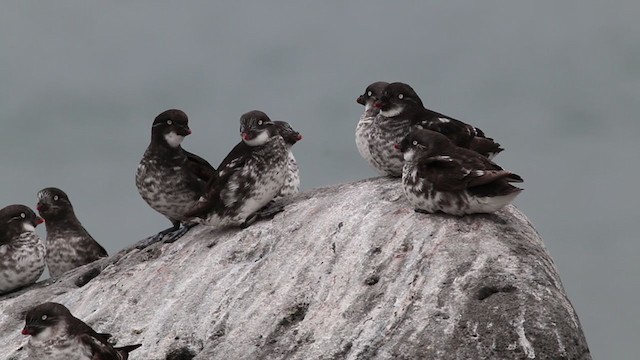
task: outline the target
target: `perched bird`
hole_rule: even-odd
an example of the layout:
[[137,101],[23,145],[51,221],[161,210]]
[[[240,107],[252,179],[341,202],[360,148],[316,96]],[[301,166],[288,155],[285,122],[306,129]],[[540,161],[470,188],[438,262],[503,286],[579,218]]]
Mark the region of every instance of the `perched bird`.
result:
[[29,207],[22,205],[10,205],[0,210],[0,294],[8,292],[35,283],[44,271],[45,265],[45,246],[35,231],[35,227],[43,221]]
[[169,219],[173,226],[160,232],[151,241],[160,241],[166,234],[173,233],[166,242],[175,241],[185,233],[193,225],[187,225],[180,229],[181,223],[186,219],[185,215],[187,211],[193,207],[204,192],[206,184],[215,174],[215,169],[204,159],[185,150],[181,146],[184,137],[190,134],[187,115],[182,110],[172,109],[163,112],[156,117],[153,123],[151,141],[144,154],[138,166],[136,174],[136,185],[140,194],[149,206]]
[[[482,130],[450,117],[425,108],[421,100],[414,90],[409,85],[399,82],[395,82],[386,86],[380,99],[374,105],[380,109],[380,114],[389,118],[390,123],[402,123],[405,129],[415,127],[436,131],[445,135],[457,146],[470,149],[490,159],[503,150],[498,143],[494,142],[492,138],[487,138]],[[408,134],[408,129],[404,135]]]
[[444,134],[430,130],[414,129],[396,146],[403,154],[405,162],[402,179],[404,194],[418,212],[434,213],[439,211],[458,216],[476,213],[492,213],[511,203],[522,190],[509,183],[523,181],[520,176],[505,170],[485,157],[471,150],[455,146]]
[[288,151],[287,172],[284,184],[282,188],[276,197],[277,198],[283,197],[296,194],[299,192],[300,181],[298,164],[292,152],[292,147],[303,138],[301,134],[292,128],[289,123],[282,121],[274,121],[279,133],[282,137],[286,145]]
[[[384,175],[390,175],[382,163],[375,161],[372,152],[384,152],[384,154],[377,154],[376,158],[387,158],[390,156],[397,156],[396,152],[392,152],[387,148],[378,146],[380,142],[384,143],[380,138],[384,135],[380,130],[376,122],[376,118],[380,118],[377,123],[384,123],[385,119],[379,113],[379,109],[373,105],[381,98],[384,89],[389,83],[380,81],[371,84],[366,88],[364,93],[357,98],[357,102],[365,107],[363,114],[361,116],[356,128],[355,139],[358,150],[362,157],[371,165]],[[399,174],[394,175],[399,177]]]
[[36,209],[44,220],[47,232],[46,245],[46,263],[52,278],[56,279],[69,270],[92,262],[108,255],[105,249],[99,245],[81,224],[75,214],[71,203],[66,193],[57,188],[49,187],[39,191],[37,195],[38,200]]
[[22,331],[22,335],[30,335],[26,348],[30,359],[63,360],[126,360],[130,351],[140,348],[141,344],[131,345],[120,347],[114,347],[107,341],[111,334],[99,334],[81,320],[73,316],[69,310],[63,305],[51,302],[47,302],[34,307],[26,313],[26,324]]
[[254,222],[258,216],[257,212],[275,198],[282,189],[287,177],[288,149],[283,138],[279,133],[278,127],[263,111],[252,111],[242,115],[240,130],[243,144],[238,144],[223,161],[216,175],[207,185],[207,190],[205,196],[193,209],[188,212],[188,216],[193,216],[195,221],[212,226],[236,225],[247,226]]

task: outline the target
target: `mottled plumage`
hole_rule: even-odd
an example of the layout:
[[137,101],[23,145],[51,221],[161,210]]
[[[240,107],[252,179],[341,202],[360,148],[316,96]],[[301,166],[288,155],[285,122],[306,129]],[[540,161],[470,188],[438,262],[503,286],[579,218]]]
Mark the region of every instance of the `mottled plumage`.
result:
[[55,360],[127,360],[129,353],[142,345],[138,344],[114,348],[107,340],[111,335],[98,333],[78,318],[74,317],[66,307],[57,303],[47,302],[33,308],[26,313],[25,326],[22,331],[22,335],[30,335],[26,348],[30,359]]
[[289,123],[282,121],[274,121],[280,135],[282,136],[287,148],[288,153],[287,168],[287,172],[284,184],[282,188],[276,197],[277,198],[298,194],[300,185],[299,168],[296,160],[292,152],[292,148],[298,141],[302,140],[302,135],[298,132],[292,129]]
[[47,232],[46,245],[46,263],[52,278],[56,279],[69,270],[92,262],[100,258],[108,256],[106,250],[94,240],[76,217],[71,203],[66,193],[59,189],[51,187],[39,191],[37,195],[38,200],[37,209],[40,215],[44,219]]
[[356,128],[355,139],[358,151],[367,162],[383,175],[401,176],[385,166],[385,161],[380,161],[377,159],[387,159],[391,156],[398,156],[394,153],[390,153],[388,149],[384,146],[385,141],[381,141],[381,137],[385,137],[385,133],[379,128],[379,124],[384,124],[387,119],[383,116],[379,114],[379,109],[373,105],[381,98],[384,89],[388,83],[379,81],[372,83],[366,88],[364,93],[357,98],[357,102],[365,107]]
[[522,182],[522,178],[516,174],[506,171],[485,157],[471,150],[455,146],[446,136],[434,131],[414,128],[402,141],[398,147],[403,154],[405,162],[402,179],[404,192],[409,202],[419,211],[431,213],[442,212],[458,216],[475,213],[492,213],[511,203],[522,190],[510,184],[512,182]]
[[10,205],[0,210],[0,294],[8,292],[35,283],[44,271],[45,265],[45,246],[35,231],[35,227],[43,221],[31,209],[23,205]]
[[[406,132],[395,142],[399,141],[414,127],[436,131],[445,135],[457,146],[470,149],[490,159],[503,150],[493,139],[485,137],[484,133],[479,129],[461,121],[425,108],[421,100],[414,90],[407,84],[396,82],[386,86],[380,100],[374,105],[380,109],[380,114],[389,118],[390,122],[398,122],[394,127],[399,129],[395,130],[395,134],[401,133],[403,128]],[[394,164],[392,164],[394,171],[398,171],[398,162],[393,159]]]
[[248,225],[255,220],[257,211],[261,209],[277,196],[285,183],[287,175],[288,151],[284,140],[279,134],[277,126],[272,122],[266,114],[260,111],[252,111],[242,115],[240,128],[242,143],[237,145],[229,154],[219,167],[217,174],[207,185],[207,191],[205,197],[190,211],[188,215],[197,217],[195,221],[212,226],[239,225]]
[[[140,194],[149,206],[169,219],[173,226],[160,232],[156,237],[160,239],[164,235],[179,229],[187,211],[193,207],[204,192],[206,184],[215,173],[215,169],[206,160],[183,149],[180,145],[184,137],[190,134],[187,115],[180,110],[172,109],[159,114],[153,121],[151,141],[140,162],[136,174],[136,185]],[[177,236],[173,236],[171,240],[176,240],[182,233],[178,232]]]

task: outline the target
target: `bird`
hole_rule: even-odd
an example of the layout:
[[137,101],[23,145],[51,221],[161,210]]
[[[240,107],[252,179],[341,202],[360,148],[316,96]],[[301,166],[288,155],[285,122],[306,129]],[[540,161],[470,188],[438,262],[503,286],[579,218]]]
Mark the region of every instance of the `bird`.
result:
[[510,203],[523,190],[510,184],[524,181],[520,176],[505,170],[485,157],[471,150],[457,146],[441,133],[430,130],[415,128],[395,147],[402,152],[405,163],[403,168],[402,185],[407,199],[417,212],[433,213],[440,212],[460,216],[477,213],[493,213]]
[[107,252],[88,232],[82,225],[76,216],[68,195],[63,191],[54,187],[49,187],[41,190],[37,193],[37,202],[36,209],[44,220],[47,234],[46,241],[46,262],[51,278],[55,280],[62,276],[66,272],[70,270],[108,256]]
[[[377,124],[385,121],[379,111],[374,105],[381,97],[384,89],[389,83],[382,81],[378,81],[367,86],[364,93],[357,98],[356,102],[365,107],[356,127],[355,139],[357,148],[362,157],[374,168],[383,175],[393,175],[399,176],[401,174],[392,172],[388,174],[388,169],[381,163],[375,160],[378,158],[388,158],[393,155],[397,155],[385,147],[380,149],[377,145],[382,134]],[[382,151],[386,154],[379,154],[374,158],[371,152]],[[376,118],[380,118],[377,123]]]
[[185,136],[191,134],[186,113],[177,109],[170,109],[161,113],[153,120],[151,141],[138,166],[136,174],[136,186],[140,195],[149,206],[167,218],[172,223],[172,227],[163,230],[149,239],[149,244],[163,239],[167,234],[171,234],[164,242],[171,242],[176,241],[194,225],[185,223],[185,215],[197,202],[203,194],[207,183],[216,173],[215,168],[204,159],[183,149],[181,144]]
[[486,137],[483,131],[475,127],[453,118],[431,110],[424,107],[423,103],[412,87],[402,82],[394,82],[386,86],[380,99],[373,105],[380,109],[380,114],[388,118],[390,123],[397,126],[401,123],[406,132],[403,136],[408,134],[409,130],[415,127],[436,131],[441,133],[448,137],[455,145],[473,150],[490,159],[505,149],[490,138]]
[[242,142],[234,147],[221,164],[215,176],[209,181],[205,195],[187,214],[196,222],[211,226],[248,226],[257,220],[259,211],[273,200],[282,189],[287,177],[288,149],[283,138],[279,133],[278,127],[263,111],[253,110],[242,115],[240,121],[240,129]]
[[32,308],[26,313],[25,325],[21,333],[30,337],[26,347],[29,358],[36,359],[59,360],[127,360],[130,352],[140,347],[141,344],[130,345],[121,347],[114,347],[107,341],[112,335],[98,333],[81,320],[73,316],[68,308],[61,304],[52,302],[46,302]]
[[45,268],[45,245],[35,231],[35,227],[44,221],[27,206],[15,204],[4,207],[0,211],[0,294],[6,293],[33,284],[39,279]]
[[288,153],[287,168],[287,172],[284,185],[278,194],[275,198],[276,199],[296,194],[299,192],[300,183],[299,168],[291,148],[304,137],[298,132],[294,130],[288,122],[282,121],[274,121],[280,135],[285,142]]

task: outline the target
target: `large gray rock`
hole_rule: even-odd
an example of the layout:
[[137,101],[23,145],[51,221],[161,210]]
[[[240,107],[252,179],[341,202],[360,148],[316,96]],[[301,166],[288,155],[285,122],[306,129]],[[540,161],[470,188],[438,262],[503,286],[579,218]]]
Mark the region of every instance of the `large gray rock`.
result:
[[398,181],[380,178],[312,190],[296,197],[271,221],[263,221],[244,229],[216,230],[198,226],[176,243],[126,249],[110,258],[73,270],[55,284],[42,283],[0,299],[0,354],[6,359],[24,359],[23,315],[28,308],[45,301],[58,301],[100,332],[111,332],[119,345],[140,343],[144,346],[132,353],[131,359],[532,359],[591,359],[577,316],[565,293],[553,263],[536,231],[522,213],[510,206],[496,214],[462,217],[416,214],[404,200]]

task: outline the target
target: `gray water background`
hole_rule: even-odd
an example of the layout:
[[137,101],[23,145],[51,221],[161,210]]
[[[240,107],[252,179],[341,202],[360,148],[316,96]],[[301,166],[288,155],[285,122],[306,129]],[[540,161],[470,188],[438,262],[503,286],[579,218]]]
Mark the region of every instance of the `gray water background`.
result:
[[543,236],[582,323],[595,359],[636,359],[638,355],[639,285],[638,199],[640,114],[640,2],[564,1],[506,2],[502,1],[394,2],[375,0],[346,2],[334,1],[227,2],[178,2],[143,1],[132,3],[68,1],[44,2],[4,1],[0,15],[0,204],[23,203],[34,207],[37,190],[54,185],[67,191],[83,224],[110,253],[169,226],[169,222],[146,206],[133,185],[136,166],[149,141],[150,126],[157,113],[173,107],[187,111],[193,132],[183,146],[217,164],[238,140],[238,119],[246,110],[261,109],[275,119],[287,120],[306,137],[295,148],[305,189],[370,177],[376,175],[360,157],[353,142],[354,128],[363,108],[354,101],[369,83],[380,80],[407,82],[414,87],[428,107],[477,125],[507,148],[495,161],[525,178],[525,191],[516,201]]

